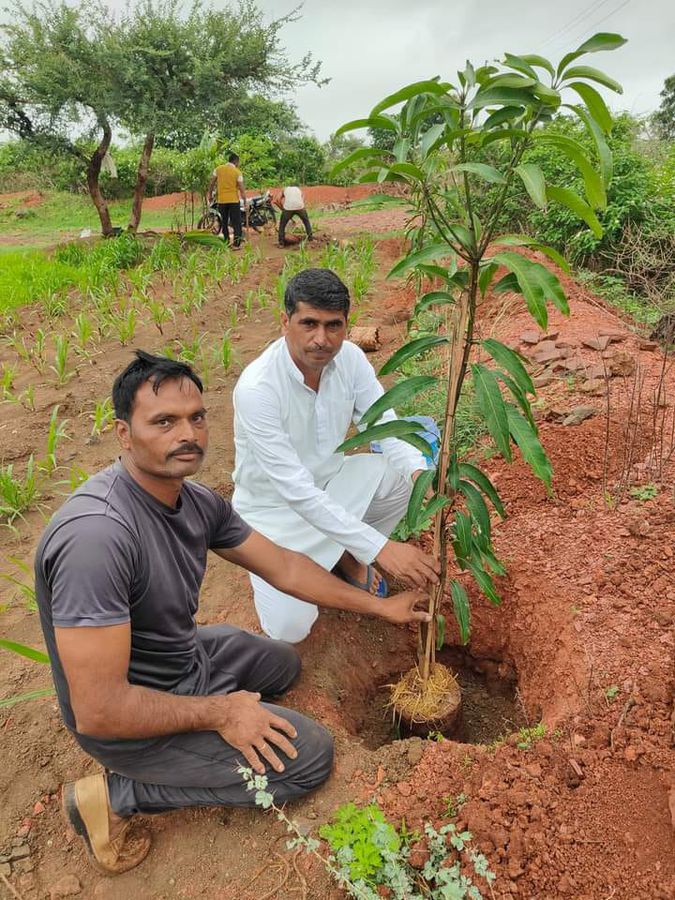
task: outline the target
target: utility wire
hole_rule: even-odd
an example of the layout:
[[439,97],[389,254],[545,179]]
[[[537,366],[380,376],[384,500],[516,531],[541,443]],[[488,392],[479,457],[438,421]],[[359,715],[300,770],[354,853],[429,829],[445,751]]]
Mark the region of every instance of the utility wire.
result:
[[560,29],[543,42],[542,46],[546,46],[562,37],[567,32],[574,29],[583,22],[583,20],[593,15],[600,10],[601,7],[607,4],[611,0],[600,0],[600,2],[592,3],[578,13]]
[[597,20],[591,25],[587,27],[577,34],[573,41],[575,43],[585,36],[589,34],[589,32],[593,33],[598,26],[606,21],[627,6],[632,0],[623,0],[618,6],[598,20]]

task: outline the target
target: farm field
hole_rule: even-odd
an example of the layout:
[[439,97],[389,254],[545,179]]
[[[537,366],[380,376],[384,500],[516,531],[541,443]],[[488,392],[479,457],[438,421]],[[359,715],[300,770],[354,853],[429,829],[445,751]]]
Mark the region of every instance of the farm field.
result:
[[[511,466],[491,455],[488,439],[478,434],[468,454],[478,455],[506,503],[508,517],[494,526],[496,548],[509,572],[499,583],[505,603],[496,610],[467,582],[473,613],[471,644],[462,649],[450,613],[443,654],[460,669],[470,701],[460,739],[395,739],[380,690],[414,663],[414,632],[339,613],[322,613],[310,637],[300,647],[304,674],[283,702],[323,722],[336,736],[336,769],[326,787],[287,811],[302,830],[315,832],[342,802],[377,800],[390,821],[414,831],[427,818],[468,829],[496,875],[493,895],[501,900],[568,897],[583,900],[667,900],[675,890],[675,789],[672,744],[675,495],[674,474],[675,369],[645,328],[622,316],[574,279],[561,273],[572,315],[551,314],[547,334],[537,332],[516,294],[487,294],[478,311],[478,334],[506,342],[526,355],[539,388],[535,407],[541,438],[554,467],[554,494],[551,498],[519,457]],[[181,243],[173,235],[141,235],[128,269],[110,240],[93,276],[83,277],[67,295],[47,289],[28,305],[5,310],[0,359],[3,399],[0,409],[1,465],[23,480],[32,465],[36,480],[30,509],[3,512],[1,573],[24,585],[43,522],[78,481],[113,461],[117,453],[106,402],[113,379],[136,347],[183,357],[205,377],[211,440],[200,479],[229,497],[233,462],[231,393],[241,369],[279,334],[279,301],[288,276],[310,264],[330,266],[348,282],[354,303],[353,325],[378,327],[379,349],[369,356],[377,369],[405,334],[415,299],[413,289],[385,276],[402,252],[406,207],[340,208],[367,195],[350,188],[307,189],[317,224],[316,246],[278,249],[272,233],[254,235],[242,253]],[[285,850],[286,828],[261,810],[191,810],[150,819],[155,847],[140,868],[111,880],[95,872],[59,814],[58,786],[95,769],[62,726],[53,696],[1,708],[0,841],[2,892],[29,900],[73,894],[95,898],[306,898],[312,900],[343,896],[314,858]],[[258,631],[246,574],[220,560],[210,561],[201,597],[199,624],[223,622]],[[40,649],[43,640],[29,592],[6,578],[0,588],[0,637]],[[55,235],[31,218],[9,225],[1,219],[0,253],[52,245],[94,224],[74,218],[74,229]],[[50,687],[46,667],[2,650],[0,700]],[[171,226],[178,197],[148,199],[143,226],[158,231]],[[86,268],[82,253],[61,248],[64,264]],[[0,214],[27,199],[0,196]]]

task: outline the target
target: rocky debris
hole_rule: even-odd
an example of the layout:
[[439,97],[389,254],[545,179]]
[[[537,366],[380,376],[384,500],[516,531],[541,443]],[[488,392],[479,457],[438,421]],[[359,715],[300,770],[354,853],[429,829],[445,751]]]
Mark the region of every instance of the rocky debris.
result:
[[604,336],[600,337],[582,338],[582,345],[596,350],[603,351],[607,348],[611,341],[609,336]]
[[533,330],[529,330],[524,332],[520,336],[520,342],[526,344],[535,345],[539,343],[541,339],[541,334]]
[[617,352],[607,357],[607,368],[610,375],[614,377],[620,376],[623,377],[631,377],[635,372],[637,365],[635,358],[629,353],[625,352]]
[[[569,356],[571,351],[566,348],[558,348],[551,342],[544,342],[536,347],[537,349],[533,356],[534,360],[539,363],[548,363],[554,361],[563,359]],[[548,345],[544,350],[544,344]]]
[[30,848],[28,844],[21,844],[18,846],[12,847],[10,854],[10,858],[12,862],[19,860],[28,858],[30,855]]
[[538,389],[544,387],[548,385],[554,381],[554,374],[547,372],[545,372],[540,375],[534,378],[533,381],[534,387]]
[[578,425],[587,419],[597,414],[595,407],[581,405],[574,408],[562,421],[562,426],[569,426]]
[[0,863],[0,874],[8,878],[11,874],[11,865],[8,863]]
[[640,340],[638,344],[639,349],[645,351],[655,351],[658,347],[658,343],[654,341]]
[[601,337],[608,337],[611,343],[616,342],[620,342],[625,340],[632,335],[625,332],[621,332],[614,330],[600,328],[598,331],[598,335]]
[[562,360],[558,364],[562,370],[571,373],[573,373],[587,369],[587,364],[583,357],[577,356],[573,356]]
[[606,389],[605,379],[589,378],[578,387],[581,392],[597,395],[604,394]]
[[51,900],[57,900],[57,898],[61,898],[76,895],[80,893],[82,889],[81,885],[77,877],[71,874],[66,874],[57,881],[50,889],[49,896]]
[[350,329],[349,337],[350,341],[354,343],[365,352],[372,352],[378,350],[380,346],[379,331],[377,327],[373,326],[356,326]]

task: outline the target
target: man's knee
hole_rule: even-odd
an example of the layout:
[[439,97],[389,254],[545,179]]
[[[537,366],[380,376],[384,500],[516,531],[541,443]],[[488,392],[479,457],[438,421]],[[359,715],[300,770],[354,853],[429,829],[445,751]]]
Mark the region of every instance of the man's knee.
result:
[[297,601],[299,607],[286,615],[276,617],[272,619],[262,616],[261,623],[264,631],[270,638],[290,644],[298,643],[308,637],[312,627],[318,616],[318,609],[314,606]]

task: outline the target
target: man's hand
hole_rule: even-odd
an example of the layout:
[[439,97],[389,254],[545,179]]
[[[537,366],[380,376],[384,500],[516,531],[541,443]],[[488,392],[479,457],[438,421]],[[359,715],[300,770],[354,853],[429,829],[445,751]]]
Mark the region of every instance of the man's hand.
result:
[[265,768],[261,755],[278,772],[283,772],[285,767],[270,744],[274,744],[290,759],[297,758],[297,751],[286,737],[294,738],[298,735],[292,724],[287,720],[271,713],[260,703],[261,694],[244,691],[239,691],[220,697],[226,702],[225,713],[226,723],[216,729],[223,739],[242,753],[251,767],[259,774],[264,774]]
[[378,614],[386,620],[395,624],[405,624],[411,622],[429,622],[431,617],[427,611],[414,609],[416,605],[427,598],[424,594],[414,591],[406,591],[378,601]]
[[422,589],[431,583],[437,583],[440,570],[439,562],[413,545],[388,540],[376,558],[377,562],[388,572],[395,577],[409,584],[413,584]]

